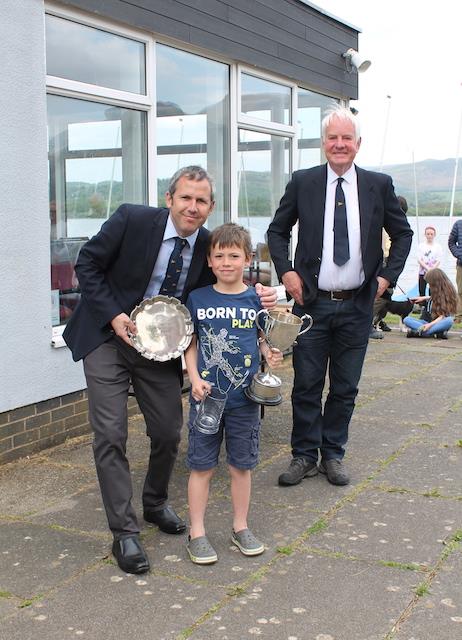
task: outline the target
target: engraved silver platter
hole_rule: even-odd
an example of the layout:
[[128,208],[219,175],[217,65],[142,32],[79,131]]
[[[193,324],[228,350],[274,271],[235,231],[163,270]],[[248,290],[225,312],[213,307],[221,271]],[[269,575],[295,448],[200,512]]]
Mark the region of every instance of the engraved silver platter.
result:
[[188,309],[175,298],[162,295],[158,295],[142,301],[130,314],[130,319],[135,323],[137,330],[136,335],[131,334],[130,338],[135,349],[145,358],[162,362],[179,357],[190,344],[193,332],[193,323]]

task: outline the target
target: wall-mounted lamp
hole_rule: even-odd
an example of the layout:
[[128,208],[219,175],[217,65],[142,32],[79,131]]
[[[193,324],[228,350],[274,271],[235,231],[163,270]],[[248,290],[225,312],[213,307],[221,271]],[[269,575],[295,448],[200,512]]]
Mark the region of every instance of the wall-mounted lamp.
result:
[[356,70],[358,72],[364,72],[371,66],[371,61],[364,58],[355,50],[351,48],[341,55],[345,60],[347,72],[351,73]]

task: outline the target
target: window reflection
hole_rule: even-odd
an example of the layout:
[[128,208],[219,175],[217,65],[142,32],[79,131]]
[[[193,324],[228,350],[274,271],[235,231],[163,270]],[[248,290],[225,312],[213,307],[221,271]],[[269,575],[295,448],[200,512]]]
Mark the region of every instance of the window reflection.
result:
[[229,69],[227,65],[163,45],[157,45],[156,50],[157,72],[157,118],[156,123],[157,149],[158,199],[160,207],[165,204],[164,196],[170,177],[181,167],[193,164],[201,165],[211,174],[215,181],[216,189],[216,202],[215,209],[207,222],[210,229],[229,219]]
[[307,168],[321,164],[325,160],[322,156],[321,133],[321,123],[325,110],[335,103],[333,99],[307,90],[298,88],[298,97],[297,125],[298,143],[298,151],[296,155],[296,169]]
[[122,202],[146,203],[145,114],[137,111],[87,101],[49,95],[48,100],[50,221],[51,225],[51,273],[53,325],[65,322],[72,313],[80,296],[78,284],[73,269],[78,252],[85,241],[99,230],[102,224]]
[[263,120],[287,125],[291,124],[290,105],[291,107],[291,91],[290,87],[242,73],[241,76],[241,111],[245,114]]
[[46,50],[47,74],[87,83],[140,94],[146,94],[145,71],[145,45],[137,41],[51,15],[46,15]]
[[238,152],[238,184],[239,188],[238,211],[240,224],[248,228],[251,233],[254,253],[252,264],[246,276],[249,283],[261,282],[265,284],[277,284],[277,278],[271,264],[266,239],[266,231],[277,207],[289,179],[290,167],[290,139],[287,137],[265,134],[242,129],[239,131]]

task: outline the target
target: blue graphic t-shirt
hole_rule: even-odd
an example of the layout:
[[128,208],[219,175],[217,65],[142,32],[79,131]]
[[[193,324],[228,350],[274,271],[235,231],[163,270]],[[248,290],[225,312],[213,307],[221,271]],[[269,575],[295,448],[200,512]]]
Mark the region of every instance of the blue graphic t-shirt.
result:
[[250,385],[254,374],[258,371],[259,365],[258,330],[255,320],[257,312],[261,309],[260,299],[252,286],[240,294],[226,294],[218,292],[211,285],[191,292],[186,303],[194,323],[198,350],[198,370],[201,377],[212,385],[228,394],[226,409],[254,403],[244,395],[244,389]]

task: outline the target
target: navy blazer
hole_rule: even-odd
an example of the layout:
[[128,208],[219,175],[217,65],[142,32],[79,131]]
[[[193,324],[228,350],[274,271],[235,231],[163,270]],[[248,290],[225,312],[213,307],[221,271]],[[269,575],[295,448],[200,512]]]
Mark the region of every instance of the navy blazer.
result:
[[[317,295],[317,282],[322,258],[325,202],[327,179],[327,164],[294,172],[268,230],[268,245],[275,268],[280,280],[286,271],[295,270],[303,280],[305,306],[315,300]],[[413,233],[396,197],[390,176],[356,167],[360,218],[362,260],[365,278],[355,297],[355,304],[366,311],[372,304],[377,290],[376,276],[382,276],[394,285],[404,267],[411,245]],[[288,258],[292,226],[299,221],[298,239],[294,263]],[[391,238],[391,247],[386,266],[383,265],[382,237],[383,227]]]
[[[148,286],[163,238],[169,212],[166,208],[156,208],[140,205],[122,204],[102,226],[100,231],[85,244],[80,251],[75,267],[81,290],[81,299],[63,333],[63,338],[71,350],[74,361],[78,361],[114,335],[110,323],[114,317],[123,312],[129,315],[136,305],[140,303]],[[192,289],[208,285],[215,281],[206,259],[209,232],[202,227],[197,237],[181,300],[183,303]]]

